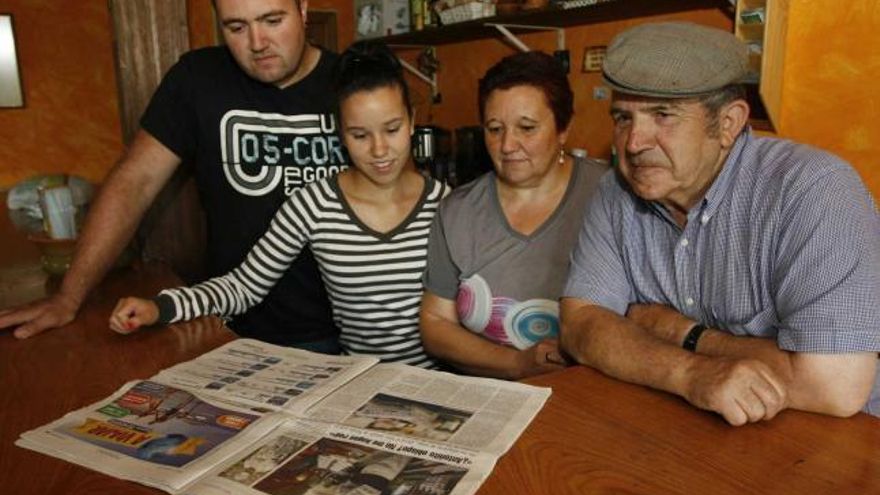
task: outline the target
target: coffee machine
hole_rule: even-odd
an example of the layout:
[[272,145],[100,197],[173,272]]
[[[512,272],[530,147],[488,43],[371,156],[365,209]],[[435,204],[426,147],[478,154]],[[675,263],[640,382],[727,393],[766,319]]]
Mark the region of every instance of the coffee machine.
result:
[[412,139],[412,156],[417,168],[438,180],[452,184],[452,151],[451,134],[448,130],[435,126],[416,126]]
[[412,155],[417,167],[425,173],[454,187],[467,183],[492,169],[492,163],[484,142],[483,130],[482,126],[465,126],[454,130],[455,143],[453,156],[452,135],[448,130],[435,126],[415,126],[412,142]]
[[483,130],[482,126],[466,126],[455,129],[455,164],[452,185],[457,186],[471,181],[492,169],[492,162],[485,145]]

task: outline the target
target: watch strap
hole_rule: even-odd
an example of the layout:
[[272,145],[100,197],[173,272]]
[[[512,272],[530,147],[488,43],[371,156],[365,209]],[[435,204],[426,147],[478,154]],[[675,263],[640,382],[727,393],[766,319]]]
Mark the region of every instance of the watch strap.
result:
[[697,323],[689,330],[684,339],[682,346],[684,349],[692,352],[696,352],[696,348],[699,340],[703,332],[707,330],[707,327],[699,323]]

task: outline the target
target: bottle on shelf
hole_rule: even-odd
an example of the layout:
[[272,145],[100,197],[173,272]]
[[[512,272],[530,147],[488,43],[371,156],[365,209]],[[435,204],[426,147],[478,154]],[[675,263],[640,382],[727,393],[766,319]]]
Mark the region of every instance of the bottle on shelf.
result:
[[424,0],[410,0],[410,14],[411,20],[410,31],[420,31],[424,29]]

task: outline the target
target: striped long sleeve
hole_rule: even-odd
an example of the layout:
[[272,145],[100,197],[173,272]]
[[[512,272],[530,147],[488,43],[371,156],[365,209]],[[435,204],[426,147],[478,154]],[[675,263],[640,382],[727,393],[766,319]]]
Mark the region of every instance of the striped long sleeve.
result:
[[423,290],[421,277],[426,261],[429,229],[439,202],[448,190],[443,184],[428,178],[423,194],[407,218],[397,227],[386,233],[375,232],[358,219],[346,201],[333,177],[298,190],[281,206],[266,233],[257,243],[240,266],[227,274],[190,287],[165,290],[158,297],[164,322],[173,322],[210,314],[225,316],[239,314],[261,301],[305,245],[309,244],[316,258],[333,307],[335,322],[341,331],[340,344],[349,353],[375,355],[385,361],[394,361],[428,367],[437,365],[424,353],[419,335],[418,322],[419,306]]

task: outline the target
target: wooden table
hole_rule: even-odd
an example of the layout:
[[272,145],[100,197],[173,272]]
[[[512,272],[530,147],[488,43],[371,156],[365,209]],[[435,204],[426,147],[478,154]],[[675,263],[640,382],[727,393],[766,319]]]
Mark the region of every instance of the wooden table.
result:
[[102,474],[12,445],[21,433],[57,419],[66,413],[107,397],[128,380],[147,378],[176,363],[191,359],[234,338],[234,334],[223,326],[218,318],[205,318],[167,328],[146,330],[125,337],[108,330],[107,319],[118,297],[124,295],[152,295],[160,288],[178,283],[176,277],[166,268],[154,265],[113,272],[97,290],[72,324],[22,341],[15,339],[7,329],[0,333],[0,467],[0,493],[27,495],[128,494],[154,494],[162,492]]
[[[676,397],[609,379],[590,369],[579,367],[529,380],[532,384],[553,387],[553,393],[547,404],[511,450],[500,459],[492,475],[480,489],[480,495],[557,494],[857,494],[880,493],[880,420],[861,414],[845,420],[787,411],[772,421],[738,428],[728,426],[720,417],[694,409]],[[175,276],[159,265],[113,272],[95,293],[73,325],[20,342],[4,330],[0,335],[0,493],[28,495],[131,494],[155,494],[163,492],[111,477],[12,445],[22,432],[49,422],[70,411],[106,397],[128,380],[148,377],[169,365],[192,358],[234,338],[216,319],[203,319],[190,323],[123,336],[108,331],[106,321],[116,298],[123,294],[150,295],[160,288],[177,282]]]
[[586,367],[578,367],[528,380],[532,384],[552,387],[553,392],[547,404],[509,453],[503,457],[479,493],[483,495],[548,494],[736,494],[822,494],[847,495],[880,493],[880,419],[862,413],[846,420],[787,410],[771,421],[739,427],[728,426],[720,416],[698,410],[675,396],[614,380]]

